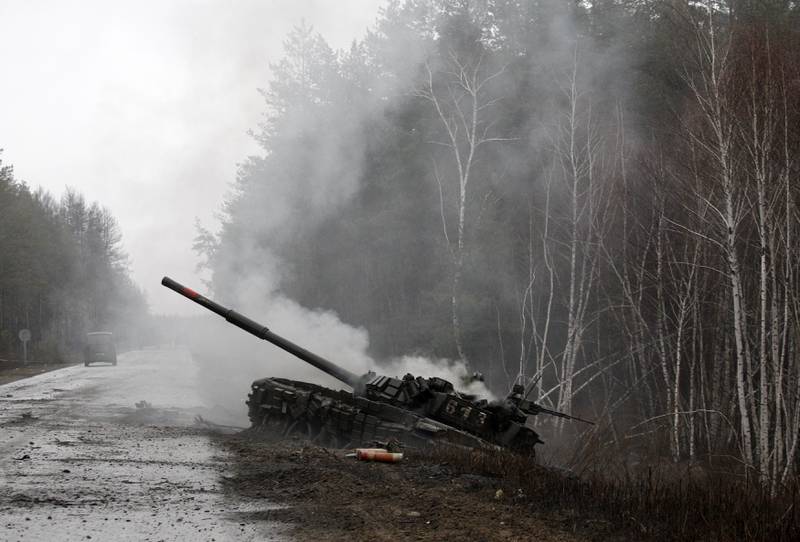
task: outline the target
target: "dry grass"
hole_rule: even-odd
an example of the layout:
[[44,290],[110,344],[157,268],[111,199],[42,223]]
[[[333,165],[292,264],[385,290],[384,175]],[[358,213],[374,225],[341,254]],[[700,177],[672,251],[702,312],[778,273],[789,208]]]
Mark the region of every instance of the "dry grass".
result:
[[770,496],[756,481],[744,479],[731,473],[699,469],[679,475],[676,469],[643,468],[636,473],[605,468],[609,465],[598,456],[593,464],[590,458],[583,457],[584,472],[579,476],[566,471],[542,466],[533,459],[508,452],[479,452],[445,448],[435,448],[421,453],[424,459],[447,464],[458,470],[502,478],[513,491],[521,490],[536,510],[547,513],[570,510],[584,518],[597,519],[612,527],[609,533],[623,538],[663,540],[766,541],[800,540],[800,484],[796,479],[776,496]]

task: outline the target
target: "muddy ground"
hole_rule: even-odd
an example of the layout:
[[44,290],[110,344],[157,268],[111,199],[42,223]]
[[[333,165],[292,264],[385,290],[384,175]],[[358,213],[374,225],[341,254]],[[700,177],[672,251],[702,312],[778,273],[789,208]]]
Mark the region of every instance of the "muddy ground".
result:
[[276,521],[291,524],[291,534],[299,540],[342,541],[350,540],[379,541],[413,540],[418,541],[570,541],[606,538],[602,529],[569,514],[539,513],[535,500],[500,479],[470,473],[436,462],[421,454],[410,453],[398,464],[364,462],[345,457],[346,451],[318,447],[299,439],[277,442],[258,437],[236,436],[221,438],[219,442],[235,461],[232,476],[226,478],[223,485],[228,492],[247,499],[284,503],[288,507],[251,514],[250,520]]
[[67,367],[0,386],[0,541],[76,540],[231,541],[247,540],[354,541],[512,541],[607,540],[609,534],[602,524],[581,519],[573,512],[542,507],[546,496],[524,494],[510,482],[410,449],[400,464],[367,463],[344,457],[348,451],[322,448],[300,439],[273,440],[261,434],[239,433],[202,421],[220,415],[198,395],[197,366],[186,350],[134,352],[121,355],[118,366]]

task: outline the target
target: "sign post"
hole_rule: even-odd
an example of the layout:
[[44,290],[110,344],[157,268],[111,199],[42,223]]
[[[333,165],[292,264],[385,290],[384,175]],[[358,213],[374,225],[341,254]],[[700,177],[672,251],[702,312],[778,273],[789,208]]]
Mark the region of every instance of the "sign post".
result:
[[24,359],[24,363],[27,364],[27,344],[31,337],[31,331],[27,329],[23,329],[19,331],[19,339],[22,341],[23,345]]

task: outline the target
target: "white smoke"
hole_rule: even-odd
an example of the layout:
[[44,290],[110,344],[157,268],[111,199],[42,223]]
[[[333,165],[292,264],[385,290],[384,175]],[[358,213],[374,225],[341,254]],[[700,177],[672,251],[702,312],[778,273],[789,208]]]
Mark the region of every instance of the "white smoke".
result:
[[[401,378],[407,373],[425,377],[437,376],[451,382],[457,390],[492,400],[492,395],[483,382],[470,380],[468,371],[464,363],[443,359],[432,359],[417,355],[411,355],[382,362],[376,361],[368,355],[369,339],[365,329],[346,324],[332,311],[308,309],[279,294],[264,297],[252,295],[256,290],[249,290],[249,302],[236,308],[249,317],[268,326],[274,332],[356,374],[363,374],[370,370],[380,374]],[[199,367],[198,382],[204,402],[220,409],[226,420],[231,420],[240,425],[248,425],[244,402],[252,381],[266,377],[280,377],[312,382],[335,389],[348,389],[346,385],[273,345],[249,335],[218,317],[211,316],[192,322],[187,332],[186,340]]]
[[436,376],[451,382],[458,391],[477,396],[478,398],[493,399],[494,397],[483,381],[471,378],[472,376],[465,364],[459,361],[454,361],[442,358],[434,359],[416,355],[409,355],[378,364],[378,370],[385,375],[401,378],[407,373],[417,376]]
[[[267,175],[258,178],[258,187],[249,187],[262,196],[249,201],[237,201],[237,216],[247,229],[244,239],[238,239],[235,252],[215,262],[217,277],[224,276],[225,301],[234,304],[232,308],[265,325],[278,334],[356,374],[370,371],[400,378],[407,373],[424,377],[437,376],[450,381],[457,389],[488,398],[491,394],[482,382],[467,382],[467,370],[464,364],[441,359],[430,359],[416,355],[380,362],[369,357],[369,336],[365,329],[343,322],[335,312],[304,307],[280,293],[281,278],[290,271],[271,249],[299,227],[310,227],[333,215],[356,194],[362,177],[366,142],[362,126],[384,115],[385,94],[407,91],[410,80],[426,54],[421,38],[408,30],[384,27],[377,34],[402,32],[409,46],[398,50],[409,69],[397,72],[390,81],[376,81],[373,102],[359,104],[357,111],[349,111],[336,123],[341,129],[341,137],[328,139],[315,151],[315,160],[300,184]],[[244,400],[252,380],[265,377],[282,377],[308,381],[338,389],[346,386],[317,369],[272,345],[255,338],[217,318],[197,322],[188,342],[200,367],[200,379],[207,401],[233,413],[241,423],[246,423]],[[311,115],[307,118],[293,118],[292,128],[301,133],[316,126],[321,119]]]
[[[228,288],[232,304],[231,308],[268,327],[275,333],[358,375],[371,371],[400,378],[408,373],[425,377],[437,376],[451,382],[459,391],[487,398],[493,398],[483,382],[468,380],[468,371],[464,363],[413,355],[383,361],[373,359],[369,354],[369,336],[364,328],[346,324],[334,311],[308,308],[282,294],[277,287],[286,268],[272,253],[252,240],[237,253],[238,259],[259,264],[248,268],[248,272],[228,273],[236,282]],[[199,382],[205,403],[218,406],[226,418],[242,425],[248,425],[244,400],[252,382],[263,377],[280,377],[312,382],[335,389],[347,388],[345,384],[273,345],[252,336],[215,315],[193,321],[185,333],[184,338],[199,366]],[[236,262],[230,261],[231,270]]]

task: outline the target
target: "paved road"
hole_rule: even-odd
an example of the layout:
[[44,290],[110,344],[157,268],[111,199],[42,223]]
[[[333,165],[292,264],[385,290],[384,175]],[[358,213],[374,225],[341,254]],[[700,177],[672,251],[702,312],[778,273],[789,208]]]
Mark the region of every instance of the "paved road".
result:
[[195,415],[211,416],[196,392],[196,367],[188,352],[180,350],[130,352],[119,356],[119,366],[70,367],[0,386],[0,541],[144,540],[161,541],[194,540],[279,540],[282,526],[246,521],[242,518],[265,509],[263,502],[245,502],[223,493],[219,479],[226,474],[226,454],[216,447],[207,430],[194,424]]

